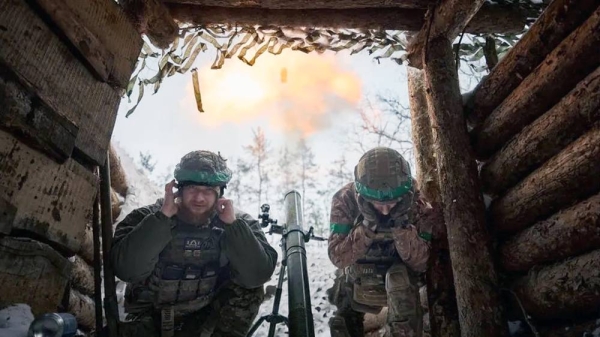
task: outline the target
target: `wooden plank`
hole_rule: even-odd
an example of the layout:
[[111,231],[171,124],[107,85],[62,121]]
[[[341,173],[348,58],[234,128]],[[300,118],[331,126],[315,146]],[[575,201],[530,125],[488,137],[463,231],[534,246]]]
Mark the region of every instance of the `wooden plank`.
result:
[[138,57],[143,43],[140,35],[118,5],[112,0],[89,0],[83,7],[80,1],[70,0],[35,0],[38,6],[43,10],[65,35],[71,43],[84,57],[103,81],[124,89],[127,85]]
[[27,89],[18,82],[18,77],[10,72],[8,67],[0,63],[0,128],[10,131],[31,145],[43,151],[58,162],[62,163],[71,156],[79,129],[70,121],[57,113],[47,106],[34,94],[34,88]]
[[34,315],[56,311],[62,300],[69,278],[71,270],[71,265],[68,260],[55,251],[48,245],[33,240],[22,238],[5,237],[0,239],[0,297],[0,301],[6,304],[17,303],[25,303],[30,306]]
[[73,254],[81,249],[81,244],[84,240],[86,224],[91,221],[91,208],[97,187],[97,178],[89,171],[70,158],[62,165],[56,163],[46,156],[28,147],[6,132],[0,131],[0,197],[4,198],[14,205],[17,209],[12,226],[13,230],[18,229],[40,235],[51,241],[62,249]]
[[500,62],[478,86],[471,97],[471,101],[466,105],[469,122],[474,126],[480,125],[483,121],[544,59],[558,45],[574,30],[582,24],[600,4],[600,0],[554,0],[548,6],[529,30],[503,58]]
[[72,53],[68,46],[63,43],[37,14],[22,0],[0,0],[0,35],[0,61],[12,69],[17,75],[22,83],[28,83],[47,106],[79,127],[79,131],[75,146],[97,164],[102,164],[105,159],[120,100],[119,93],[109,85],[96,80],[87,69]]
[[255,7],[270,9],[324,9],[322,8],[335,9],[368,8],[416,8],[425,9],[430,5],[436,4],[436,0],[395,0],[393,1],[385,0],[294,0],[165,0],[167,2],[205,6],[230,7],[238,7],[242,8]]
[[428,16],[427,23],[420,30],[416,36],[411,40],[407,49],[407,55],[410,65],[421,69],[426,61],[422,59],[429,57],[424,53],[426,50],[426,44],[430,41],[440,37],[444,37],[451,41],[467,26],[467,24],[471,25],[470,21],[474,20],[477,13],[485,2],[484,0],[449,0],[437,2],[438,4]]
[[[192,5],[170,3],[166,4],[175,20],[201,25],[211,24],[266,25],[332,28],[380,29],[414,31],[420,30],[424,23],[425,9],[380,8],[346,9],[284,9],[238,8],[215,7]],[[519,9],[508,9],[498,12],[493,5],[483,9],[470,23],[466,31],[467,33],[518,32],[522,30],[526,20]]]

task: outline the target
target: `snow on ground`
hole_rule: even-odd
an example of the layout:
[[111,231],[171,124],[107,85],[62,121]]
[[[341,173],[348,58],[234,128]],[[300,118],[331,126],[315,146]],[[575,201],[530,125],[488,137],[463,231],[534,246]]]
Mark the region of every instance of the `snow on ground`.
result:
[[0,337],[26,337],[28,331],[29,325],[33,322],[34,318],[30,307],[26,304],[17,304],[8,307],[0,311]]

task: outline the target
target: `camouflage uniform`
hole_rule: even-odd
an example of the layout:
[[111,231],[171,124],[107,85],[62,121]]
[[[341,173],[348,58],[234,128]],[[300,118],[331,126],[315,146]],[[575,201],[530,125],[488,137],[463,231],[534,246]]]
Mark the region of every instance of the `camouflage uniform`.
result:
[[[430,233],[419,229],[432,227],[424,222],[431,218],[427,214],[433,211],[430,205],[420,199],[414,188],[408,164],[397,152],[386,148],[376,148],[366,153],[355,169],[356,181],[341,188],[333,197],[331,209],[331,232],[328,251],[330,259],[339,270],[330,300],[339,307],[337,313],[330,321],[333,336],[363,336],[362,326],[352,328],[350,322],[361,324],[365,312],[378,313],[384,305],[388,307],[387,334],[395,337],[422,336],[422,314],[419,300],[418,279],[426,269],[429,253]],[[375,210],[372,204],[372,200],[383,202],[398,202],[386,217]]]
[[[228,336],[245,336],[257,314],[264,297],[263,285],[272,275],[277,259],[277,253],[268,243],[257,221],[241,211],[235,211],[236,221],[226,226],[213,211],[207,223],[202,225],[186,223],[176,215],[170,219],[161,212],[162,199],[155,204],[136,209],[117,225],[111,256],[116,276],[128,283],[124,306],[130,320],[119,327],[119,336],[160,336],[162,328],[171,324],[171,334],[162,331],[163,336],[172,335],[181,337]],[[215,186],[215,191],[220,197],[231,175],[220,156],[204,151],[197,151],[186,155],[176,169],[175,176],[181,188],[189,184]]]

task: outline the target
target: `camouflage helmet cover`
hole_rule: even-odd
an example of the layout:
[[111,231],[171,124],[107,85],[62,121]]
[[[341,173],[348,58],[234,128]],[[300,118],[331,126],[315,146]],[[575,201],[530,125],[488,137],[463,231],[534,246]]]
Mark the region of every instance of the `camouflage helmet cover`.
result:
[[396,151],[392,149],[383,147],[377,147],[366,152],[360,159],[354,170],[356,192],[367,200],[383,202],[400,200],[406,194],[412,191],[413,187],[413,180],[410,171],[409,163]]
[[184,182],[193,183],[211,186],[226,186],[230,180],[232,175],[231,170],[227,167],[225,159],[220,154],[216,154],[212,152],[200,150],[191,152],[185,155],[177,165],[174,172],[174,177],[180,184]]

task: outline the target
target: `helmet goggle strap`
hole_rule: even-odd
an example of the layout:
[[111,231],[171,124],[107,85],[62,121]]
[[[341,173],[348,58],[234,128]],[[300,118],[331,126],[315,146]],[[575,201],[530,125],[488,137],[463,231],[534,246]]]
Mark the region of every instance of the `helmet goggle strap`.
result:
[[391,202],[395,202],[399,200],[404,195],[408,193],[412,190],[412,180],[407,180],[406,182],[397,187],[393,189],[385,190],[379,190],[370,188],[364,185],[357,181],[355,183],[356,192],[367,199],[383,203]]

